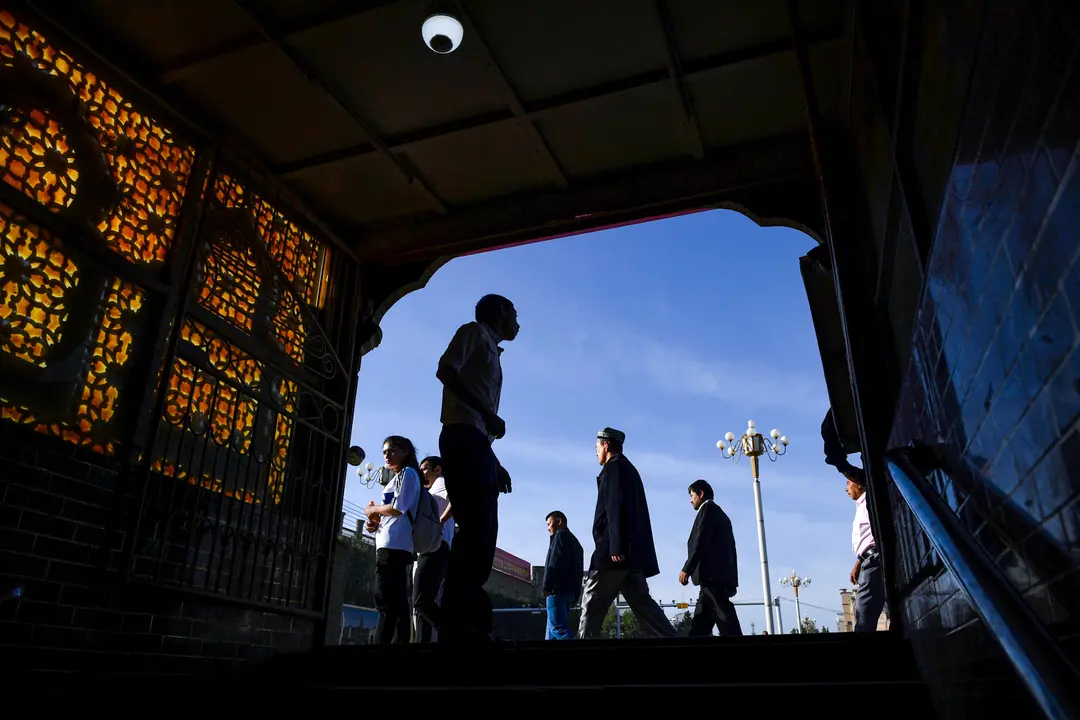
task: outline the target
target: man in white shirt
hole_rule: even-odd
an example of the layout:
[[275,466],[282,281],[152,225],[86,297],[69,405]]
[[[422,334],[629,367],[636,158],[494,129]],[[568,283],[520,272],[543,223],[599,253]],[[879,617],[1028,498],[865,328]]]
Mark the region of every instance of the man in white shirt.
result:
[[439,442],[447,493],[453,505],[457,527],[444,586],[439,642],[493,642],[491,601],[483,587],[491,573],[498,536],[498,494],[511,491],[510,477],[500,464],[491,447],[493,441],[504,436],[507,427],[498,414],[502,387],[501,342],[514,340],[518,333],[517,311],[509,300],[497,295],[485,295],[475,306],[475,321],[460,326],[439,361],[436,377],[443,385],[441,420],[443,427]]
[[415,568],[413,581],[414,593],[413,608],[416,619],[416,642],[430,642],[437,638],[436,634],[441,624],[440,606],[443,583],[454,533],[453,511],[449,501],[442,472],[442,460],[436,456],[430,456],[423,459],[420,464],[424,484],[437,503],[443,532],[441,546],[434,552],[419,555]]
[[850,581],[857,586],[855,605],[856,623],[855,632],[874,632],[886,601],[884,579],[866,505],[867,499],[864,473],[861,469],[850,465],[844,472],[846,479],[846,493],[857,504],[852,529],[852,549],[857,558],[850,574]]

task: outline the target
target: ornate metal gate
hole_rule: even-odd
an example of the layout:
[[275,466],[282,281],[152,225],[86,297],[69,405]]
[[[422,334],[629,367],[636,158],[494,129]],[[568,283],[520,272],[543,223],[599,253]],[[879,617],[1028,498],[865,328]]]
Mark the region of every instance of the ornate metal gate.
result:
[[357,359],[358,267],[301,223],[254,173],[238,180],[220,149],[172,130],[167,113],[128,94],[123,79],[100,74],[48,39],[25,19],[0,9],[0,371],[0,421],[91,449],[132,481],[124,560],[129,577],[267,606],[322,615],[337,521]]

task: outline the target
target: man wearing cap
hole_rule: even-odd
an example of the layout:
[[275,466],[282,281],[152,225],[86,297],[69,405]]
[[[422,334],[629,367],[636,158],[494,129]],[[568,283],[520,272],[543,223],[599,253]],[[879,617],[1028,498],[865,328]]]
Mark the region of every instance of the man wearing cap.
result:
[[857,504],[852,530],[852,549],[857,559],[848,579],[857,587],[855,602],[855,632],[875,632],[886,601],[884,579],[866,505],[867,497],[864,470],[850,465],[844,472],[846,479],[846,493]]
[[662,610],[649,593],[647,578],[659,575],[659,570],[644,487],[638,471],[623,454],[624,432],[608,427],[597,433],[596,454],[602,470],[597,479],[598,493],[593,526],[595,546],[583,595],[579,634],[582,639],[599,638],[604,618],[611,604],[621,593],[635,615],[650,634],[660,637],[676,637],[676,631]]

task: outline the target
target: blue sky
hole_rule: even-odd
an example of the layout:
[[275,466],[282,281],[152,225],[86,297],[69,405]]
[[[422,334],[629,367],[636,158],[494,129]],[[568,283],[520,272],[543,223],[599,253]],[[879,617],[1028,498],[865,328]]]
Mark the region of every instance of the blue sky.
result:
[[[437,361],[458,326],[472,319],[475,302],[486,292],[508,296],[518,308],[521,332],[502,354],[504,381],[501,410],[508,432],[493,448],[514,479],[514,493],[501,497],[499,547],[541,565],[547,548],[545,515],[562,509],[588,553],[592,553],[591,526],[599,468],[593,449],[597,430],[610,424],[628,434],[625,451],[644,477],[662,574],[649,582],[655,598],[666,601],[695,599],[696,588],[676,583],[694,516],[685,488],[699,476],[709,481],[734,524],[740,564],[739,602],[763,597],[750,469],[746,459],[736,465],[722,458],[714,443],[729,429],[739,435],[750,418],[765,432],[776,426],[792,439],[787,455],[762,467],[762,490],[773,593],[793,597],[776,579],[795,570],[814,581],[800,593],[804,602],[840,610],[839,589],[849,585],[852,502],[845,496],[842,476],[824,463],[819,427],[828,405],[817,344],[797,261],[815,242],[800,231],[761,227],[734,211],[713,211],[454,259],[439,270],[425,288],[401,299],[384,315],[382,344],[362,360],[352,438],[377,462],[381,440],[390,433],[409,436],[422,454],[437,454],[441,387],[435,377]],[[761,607],[738,607],[744,633],[765,628]],[[345,499],[362,506],[375,497],[349,472]],[[805,606],[802,612],[835,631],[835,613]],[[795,607],[782,602],[784,630],[792,628]]]

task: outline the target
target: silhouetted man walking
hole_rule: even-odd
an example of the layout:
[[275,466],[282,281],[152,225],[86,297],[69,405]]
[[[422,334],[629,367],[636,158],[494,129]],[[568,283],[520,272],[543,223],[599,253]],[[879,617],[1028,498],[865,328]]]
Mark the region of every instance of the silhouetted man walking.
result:
[[548,622],[545,639],[566,640],[574,638],[574,632],[569,625],[569,609],[578,599],[581,593],[584,568],[583,549],[579,541],[569,529],[566,515],[560,511],[553,511],[545,517],[550,537],[543,584],[543,591],[546,601]]
[[492,603],[483,587],[491,572],[498,535],[498,493],[511,491],[511,480],[491,449],[492,442],[505,434],[505,424],[498,414],[502,385],[501,342],[514,340],[519,330],[516,309],[508,299],[497,295],[487,295],[480,299],[475,308],[475,321],[460,326],[439,362],[437,377],[443,385],[441,420],[443,427],[439,441],[445,484],[458,528],[451,547],[443,594],[440,642],[492,642]]
[[620,593],[649,633],[661,637],[676,637],[676,631],[660,607],[650,596],[647,578],[659,575],[659,570],[644,487],[638,471],[622,453],[625,434],[612,428],[605,428],[598,433],[596,444],[597,459],[603,468],[597,480],[598,493],[593,526],[595,548],[590,565],[589,576],[585,584],[579,635],[582,639],[598,637],[608,609]]
[[714,500],[713,490],[706,480],[700,479],[689,485],[690,503],[697,513],[688,542],[688,557],[679,576],[679,583],[685,586],[691,581],[701,589],[691,624],[689,636],[710,636],[715,625],[721,636],[741,636],[742,632],[735,608],[730,599],[737,593],[738,579],[736,546],[730,519]]

